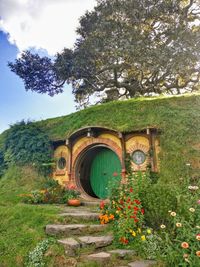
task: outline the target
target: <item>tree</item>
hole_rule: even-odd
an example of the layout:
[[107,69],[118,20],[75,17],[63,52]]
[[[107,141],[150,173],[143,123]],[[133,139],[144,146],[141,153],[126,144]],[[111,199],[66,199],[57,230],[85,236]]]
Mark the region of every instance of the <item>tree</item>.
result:
[[131,98],[136,96],[158,94],[177,94],[199,90],[200,86],[200,0],[97,0],[97,5],[92,12],[86,12],[80,20],[80,25],[77,31],[79,35],[73,50],[65,49],[61,53],[57,54],[54,61],[47,58],[41,58],[26,51],[15,63],[9,63],[10,68],[24,80],[26,90],[31,90],[52,95],[61,92],[65,83],[71,83],[76,100],[82,106],[88,105],[92,96],[100,102],[123,98]]

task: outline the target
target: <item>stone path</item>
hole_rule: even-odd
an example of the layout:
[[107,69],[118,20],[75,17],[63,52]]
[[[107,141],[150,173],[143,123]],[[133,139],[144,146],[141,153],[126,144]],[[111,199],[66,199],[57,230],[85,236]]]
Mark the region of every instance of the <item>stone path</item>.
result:
[[[118,258],[120,263],[125,262],[117,267],[148,267],[155,266],[156,262],[148,260],[137,260],[127,263],[127,259],[126,261],[125,258],[129,257],[130,259],[136,257],[136,252],[133,250],[119,249],[115,249],[109,248],[112,244],[113,240],[113,236],[107,233],[104,233],[107,225],[96,224],[99,216],[99,213],[96,212],[94,207],[83,206],[75,208],[66,207],[60,215],[63,218],[67,218],[68,222],[74,219],[79,221],[77,223],[71,224],[67,223],[59,224],[51,224],[46,226],[46,234],[58,237],[58,243],[62,245],[64,248],[66,256],[76,258],[78,255],[78,261],[86,263],[90,261],[98,262],[99,266],[107,266],[108,262],[110,266],[116,266],[116,262],[112,264],[112,257]],[[88,248],[87,252],[83,251]],[[77,267],[79,263],[77,263]]]

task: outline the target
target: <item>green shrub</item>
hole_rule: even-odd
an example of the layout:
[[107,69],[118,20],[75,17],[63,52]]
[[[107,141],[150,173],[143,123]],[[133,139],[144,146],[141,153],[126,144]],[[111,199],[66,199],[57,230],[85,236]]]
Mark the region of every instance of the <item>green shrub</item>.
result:
[[3,152],[4,160],[6,165],[10,166],[14,164],[23,166],[28,165],[34,166],[45,174],[50,167],[49,164],[44,164],[51,161],[52,150],[48,136],[34,123],[30,122],[21,121],[21,122],[15,124],[10,127],[9,131],[7,131],[4,143]]
[[0,177],[3,175],[6,169],[6,165],[4,159],[4,154],[2,150],[0,150]]
[[141,198],[143,205],[145,208],[145,218],[146,224],[154,228],[158,228],[161,224],[169,224],[170,222],[168,215],[168,211],[171,210],[175,210],[177,207],[177,192],[176,188],[172,185],[163,184],[157,183],[159,184],[153,184],[142,192],[142,196]]

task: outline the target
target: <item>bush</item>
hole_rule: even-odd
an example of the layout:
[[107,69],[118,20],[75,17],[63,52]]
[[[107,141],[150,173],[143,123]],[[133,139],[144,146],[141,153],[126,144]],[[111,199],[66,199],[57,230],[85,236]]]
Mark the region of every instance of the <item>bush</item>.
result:
[[0,150],[0,177],[3,175],[6,169],[6,165],[4,159],[4,154],[2,150]]
[[150,226],[150,227],[157,228],[162,224],[170,224],[170,221],[168,215],[168,211],[171,210],[175,210],[177,207],[177,193],[176,188],[170,185],[162,184],[157,183],[159,184],[154,184],[150,187],[145,189],[142,193],[142,197],[141,199],[145,208],[145,218],[146,224]]
[[29,165],[34,166],[45,174],[49,169],[49,165],[47,166],[44,164],[51,161],[52,150],[48,136],[34,123],[22,121],[13,125],[12,125],[6,135],[4,145],[3,152],[3,156],[5,164],[9,166],[17,164],[22,166]]

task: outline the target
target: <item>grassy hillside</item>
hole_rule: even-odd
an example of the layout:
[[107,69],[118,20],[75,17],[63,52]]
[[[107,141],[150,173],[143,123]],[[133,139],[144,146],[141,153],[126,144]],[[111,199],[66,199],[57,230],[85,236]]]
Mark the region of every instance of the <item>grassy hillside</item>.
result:
[[[184,95],[186,96],[173,97],[163,98],[165,97],[151,98],[141,98],[124,101],[117,101],[98,106],[94,106],[67,116],[45,120],[38,122],[48,133],[52,140],[64,139],[72,132],[82,127],[89,126],[102,126],[125,132],[137,130],[150,126],[157,127],[161,130],[160,143],[162,151],[160,154],[161,164],[160,176],[162,181],[179,181],[176,179],[189,173],[187,172],[192,172],[194,176],[198,175],[200,166],[199,160],[200,156],[199,146],[200,142],[200,95]],[[185,164],[191,163],[191,168]]]
[[[69,134],[82,127],[91,126],[102,126],[125,132],[142,129],[148,126],[157,127],[161,130],[160,140],[161,152],[159,156],[161,161],[161,166],[159,176],[159,181],[165,183],[180,183],[180,178],[188,176],[199,177],[200,167],[200,95],[186,95],[186,96],[163,98],[141,98],[134,100],[112,102],[107,104],[91,107],[79,112],[74,113],[70,115],[37,122],[48,134],[51,140],[65,139]],[[44,178],[40,177],[37,173],[28,168],[10,167],[0,180],[0,216],[1,220],[0,229],[0,267],[22,266],[27,257],[27,253],[33,249],[39,241],[45,238],[44,227],[48,223],[56,221],[59,208],[55,206],[45,205],[28,205],[20,203],[18,194],[26,193],[36,188],[40,188]],[[4,139],[8,129],[0,137],[0,147],[3,145]],[[191,166],[186,165],[189,162]]]
[[40,188],[44,178],[40,177],[34,171],[29,168],[25,168],[11,167],[0,181],[0,216],[1,220],[0,227],[0,267],[18,267],[24,266],[24,262],[26,261],[29,251],[33,250],[40,240],[46,238],[44,230],[45,225],[56,220],[58,210],[55,206],[47,205],[29,205],[21,203],[20,200],[19,194],[30,192],[32,190]]
[[[44,120],[37,122],[48,134],[51,140],[65,139],[69,134],[82,127],[91,126],[101,126],[110,128],[124,132],[132,131],[144,128],[148,126],[157,127],[161,130],[160,143],[162,151],[160,154],[161,164],[160,176],[162,181],[178,181],[177,178],[186,175],[192,171],[193,175],[198,175],[200,166],[200,153],[199,149],[200,139],[200,94],[194,95],[187,95],[176,97],[141,98],[124,101],[116,101],[101,105],[91,107],[81,111],[66,116]],[[3,144],[3,140],[6,133],[5,131],[0,137],[0,146]],[[191,163],[191,168],[185,164]]]

